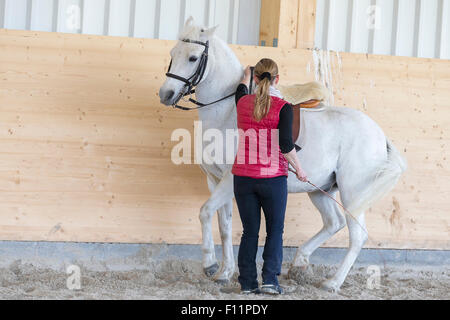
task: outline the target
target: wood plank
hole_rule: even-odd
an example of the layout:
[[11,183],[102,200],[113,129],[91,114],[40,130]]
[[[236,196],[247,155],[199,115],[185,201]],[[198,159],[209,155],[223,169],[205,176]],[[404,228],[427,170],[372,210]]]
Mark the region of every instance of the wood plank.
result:
[[279,0],[275,1],[263,0],[261,4],[260,33],[260,44],[265,43],[265,46],[277,46],[281,48],[306,48],[310,49],[314,47],[315,25],[316,0]]
[[280,5],[280,11],[278,33],[279,31],[278,40],[278,46],[282,48],[297,48],[297,34],[298,30],[299,10],[299,0],[281,0]]
[[[175,165],[170,162],[170,152],[175,143],[170,140],[171,132],[178,127],[192,130],[196,114],[180,112],[160,105],[157,94],[169,62],[169,52],[175,41],[5,30],[0,30],[0,187],[0,236],[2,240],[201,243],[199,209],[208,196],[205,178],[196,165]],[[376,121],[408,160],[409,168],[392,192],[367,212],[367,223],[371,239],[365,247],[431,249],[449,249],[450,217],[448,210],[450,171],[449,161],[450,129],[450,61],[443,60],[346,53],[330,53],[330,62],[322,61],[321,68],[328,68],[333,80],[332,85],[336,105],[347,106],[363,111]],[[314,60],[312,50],[241,46],[231,46],[243,65],[254,63],[263,57],[273,57],[279,65],[282,84],[299,83],[315,80]],[[285,245],[297,246],[321,229],[321,218],[306,194],[290,194],[286,216]],[[348,246],[347,232],[341,232],[324,245],[330,247]],[[233,229],[233,243],[239,244],[241,229],[238,212],[234,206]],[[214,241],[220,242],[218,227],[214,225]],[[261,243],[265,237],[261,229]]]
[[306,49],[310,49],[314,48],[315,31],[316,19],[316,14],[317,0],[299,0],[298,5],[298,18],[297,35],[296,48]]
[[279,37],[280,12],[281,0],[261,0],[260,25],[260,32],[259,37],[260,41],[260,45],[268,46],[269,47],[273,47],[274,39],[278,39]]

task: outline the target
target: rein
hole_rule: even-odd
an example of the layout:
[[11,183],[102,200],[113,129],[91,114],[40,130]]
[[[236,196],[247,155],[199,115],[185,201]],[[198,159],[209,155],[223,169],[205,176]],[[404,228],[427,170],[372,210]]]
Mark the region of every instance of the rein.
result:
[[[203,42],[194,40],[186,39],[180,40],[187,43],[192,43],[204,46],[205,48],[201,56],[200,61],[197,68],[195,72],[192,76],[187,79],[176,74],[170,73],[170,71],[172,64],[172,59],[169,65],[168,71],[166,74],[167,77],[170,77],[185,83],[184,90],[181,91],[172,105],[175,108],[186,111],[198,109],[211,105],[229,98],[235,95],[235,92],[215,101],[208,103],[202,103],[196,100],[191,98],[191,95],[195,93],[195,87],[200,83],[203,78],[207,65],[208,59],[209,41]],[[187,101],[182,98],[189,95],[188,102],[194,103],[198,107],[191,108],[178,105],[178,102],[182,99],[185,101]]]

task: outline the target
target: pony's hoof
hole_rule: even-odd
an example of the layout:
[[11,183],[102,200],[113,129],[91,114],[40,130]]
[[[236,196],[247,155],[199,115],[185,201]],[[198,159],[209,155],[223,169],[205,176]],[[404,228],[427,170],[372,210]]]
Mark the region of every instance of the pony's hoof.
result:
[[215,282],[216,283],[219,285],[224,286],[229,284],[231,282],[227,279],[216,279]]
[[211,277],[219,270],[219,266],[218,263],[214,263],[214,264],[210,266],[203,269],[206,276]]
[[305,266],[291,266],[288,271],[287,278],[293,280],[299,284],[309,284],[311,283],[313,274],[311,266],[307,265],[303,265]]
[[336,293],[338,292],[340,287],[335,281],[331,280],[325,280],[327,281],[323,281],[320,286],[321,289],[327,291],[331,293]]

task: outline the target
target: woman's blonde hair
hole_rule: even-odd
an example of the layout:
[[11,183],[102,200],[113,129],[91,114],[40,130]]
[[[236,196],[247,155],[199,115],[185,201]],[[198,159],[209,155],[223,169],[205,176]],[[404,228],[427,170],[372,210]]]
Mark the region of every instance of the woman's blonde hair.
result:
[[[267,115],[269,111],[271,106],[270,87],[274,82],[275,78],[278,74],[278,67],[276,63],[272,59],[266,58],[262,58],[256,65],[254,69],[254,75],[260,79],[260,81],[257,88],[255,100],[255,104],[253,114],[254,119],[258,121],[258,122],[262,119]],[[270,80],[269,77],[269,73],[270,75]]]

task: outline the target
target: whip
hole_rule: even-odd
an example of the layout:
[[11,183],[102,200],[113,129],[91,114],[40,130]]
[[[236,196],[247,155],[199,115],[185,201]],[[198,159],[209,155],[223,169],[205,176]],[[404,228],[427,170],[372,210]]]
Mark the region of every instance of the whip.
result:
[[[334,201],[343,208],[343,210],[349,214],[352,218],[354,218],[353,216],[344,206],[328,193],[308,180],[306,182],[313,186],[314,187],[318,189],[323,193]],[[296,171],[290,168],[289,167],[289,171],[294,172],[292,173],[297,174]]]
[[[369,240],[373,241],[369,236],[367,231],[366,230],[352,214],[338,201],[327,192],[322,189],[314,184],[308,180],[306,182],[308,183],[319,190],[323,193],[328,197],[330,198],[335,202],[341,207],[342,207],[345,212],[357,223],[367,236]],[[384,267],[386,266],[386,262],[383,256],[377,251],[376,251],[382,260],[383,262]],[[293,172],[295,175],[296,173],[297,172],[289,167],[289,171]]]

